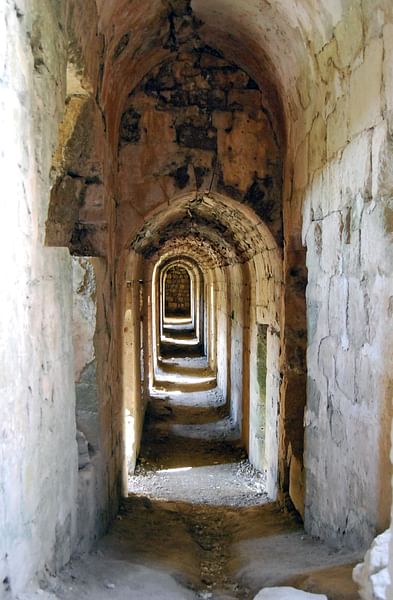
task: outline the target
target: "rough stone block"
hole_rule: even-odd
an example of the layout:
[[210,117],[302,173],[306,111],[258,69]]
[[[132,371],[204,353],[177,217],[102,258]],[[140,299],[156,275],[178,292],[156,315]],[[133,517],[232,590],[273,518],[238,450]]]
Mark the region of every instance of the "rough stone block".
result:
[[[335,358],[337,346],[337,336],[330,335],[330,336],[322,339],[319,344],[318,357],[318,370],[315,375],[320,383],[319,388],[321,391],[326,389],[325,381],[334,382],[335,374]],[[323,400],[321,395],[321,404],[326,401],[326,396]]]
[[319,413],[321,401],[321,393],[316,382],[313,378],[309,377],[307,379],[307,409],[308,415],[310,422],[313,421],[317,422],[319,418]]
[[78,452],[78,468],[83,469],[88,463],[89,465],[90,459],[88,449],[88,443],[85,436],[81,431],[77,431],[76,440],[77,438]]
[[348,293],[348,282],[346,278],[342,276],[333,276],[330,281],[328,301],[329,303],[329,328],[331,335],[343,340],[343,348],[347,348],[347,315]]
[[137,112],[134,108],[130,107],[123,114],[121,118],[120,133],[120,138],[122,142],[127,143],[136,143],[140,141],[141,135],[140,127],[139,122],[140,122],[141,114]]
[[311,212],[312,210],[312,220],[320,220],[326,215],[326,211],[328,206],[325,200],[325,191],[323,177],[323,170],[320,170],[315,173],[313,177],[311,186],[309,189]]
[[209,80],[213,87],[217,87],[222,89],[235,88],[239,88],[241,89],[246,87],[249,79],[249,77],[245,72],[238,69],[231,69],[227,67],[223,69],[214,69],[210,70],[209,75]]
[[295,192],[296,191],[304,189],[306,187],[308,180],[308,138],[307,136],[299,146],[297,150],[295,161],[294,170],[294,177],[293,182]]
[[383,75],[386,106],[388,111],[393,111],[393,70],[392,66],[393,62],[393,23],[387,23],[383,29],[384,54]]
[[94,269],[91,263],[88,259],[72,257],[73,281],[73,340],[75,357],[74,362],[75,381],[80,382],[86,366],[93,361],[95,355],[94,344],[95,327],[96,319],[96,285]]
[[352,3],[344,17],[336,26],[334,33],[335,38],[337,41],[337,63],[341,69],[351,65],[360,52],[362,47],[363,37],[363,26],[361,8],[359,4]]
[[360,281],[358,277],[351,277],[349,280],[349,293],[347,319],[349,341],[352,347],[358,349],[369,342],[369,300],[367,286],[367,281]]
[[208,91],[207,98],[207,105],[209,108],[214,110],[219,109],[225,109],[226,107],[227,100],[225,91],[221,90],[217,90],[213,89]]
[[78,534],[77,547],[79,552],[85,552],[89,550],[95,537],[95,533],[97,514],[97,480],[96,466],[91,463],[78,472]]
[[268,588],[265,588],[258,593],[254,598],[254,600],[328,600],[325,595],[315,594],[302,591],[292,587],[272,587]]
[[328,304],[326,301],[326,293],[325,289],[329,286],[329,280],[325,277],[320,279],[319,283],[314,282],[308,286],[307,299],[307,330],[308,342],[311,343],[316,339],[324,337],[329,333],[327,316],[328,312]]
[[307,242],[311,228],[313,217],[311,206],[311,195],[308,188],[305,193],[304,196],[300,193],[294,193],[293,197],[297,204],[302,198],[303,200],[302,228],[302,242],[303,246],[308,246]]
[[393,6],[391,2],[386,3],[382,0],[362,0],[363,25],[364,27],[364,39],[366,43],[371,39],[381,37],[384,24],[393,22]]
[[249,127],[250,120],[246,113],[242,112],[236,112],[234,116],[231,130],[229,132],[221,131],[218,132],[218,151],[221,163],[222,175],[226,185],[231,187],[239,193],[245,193],[252,185],[256,173],[260,174],[260,179],[265,176],[271,178],[271,173],[267,172],[266,161],[266,157],[269,152],[273,161],[276,151],[273,146],[265,146],[261,144],[259,140],[265,138],[267,129],[265,121],[254,122],[252,130]]
[[215,150],[217,145],[216,129],[210,129],[200,128],[187,124],[181,124],[176,128],[177,138],[179,145],[189,148],[194,148],[206,150]]
[[289,481],[289,493],[292,501],[296,509],[304,520],[304,479],[303,462],[299,457],[292,455],[290,464]]
[[200,67],[203,69],[219,69],[224,68],[228,66],[228,62],[226,60],[203,51],[200,58]]
[[232,112],[228,111],[225,112],[215,111],[212,116],[212,121],[213,125],[217,130],[221,130],[230,129],[232,126],[233,120],[233,116]]
[[375,391],[377,388],[375,380],[377,375],[373,362],[372,355],[374,348],[366,345],[357,353],[355,370],[356,376],[356,402],[361,405],[372,406],[375,401],[375,395],[368,393],[370,389]]
[[59,600],[58,596],[49,592],[47,592],[41,589],[40,589],[36,591],[31,591],[24,593],[18,595],[16,599],[17,600]]
[[376,39],[371,41],[365,51],[364,62],[356,69],[352,73],[350,83],[350,131],[351,135],[355,135],[374,126],[381,118],[381,94],[382,72],[383,44],[381,39]]
[[371,202],[365,209],[362,220],[362,240],[360,257],[363,268],[371,274],[379,273],[382,276],[391,276],[391,266],[393,263],[393,244],[386,244],[386,239],[382,233],[385,228],[384,222],[385,218],[384,203],[379,203]]
[[377,202],[381,197],[391,197],[393,194],[393,138],[389,135],[387,123],[383,122],[374,128],[372,140],[372,198]]
[[345,350],[340,346],[336,348],[336,361],[335,359],[336,368],[335,377],[337,385],[347,399],[354,403],[355,399],[355,351],[350,347]]
[[320,260],[321,267],[326,274],[331,275],[340,273],[342,269],[342,242],[343,220],[341,212],[334,212],[324,218],[321,225],[322,229],[321,262]]
[[327,159],[331,158],[335,153],[346,145],[348,141],[348,121],[349,117],[348,110],[348,96],[345,94],[338,99],[334,109],[329,116],[327,120]]
[[360,231],[351,231],[350,236],[350,243],[346,243],[343,248],[343,254],[342,259],[343,271],[347,273],[349,277],[350,276],[359,273],[360,258],[360,254],[359,250],[360,246]]
[[324,81],[328,81],[331,75],[331,71],[335,64],[337,64],[337,41],[334,36],[321,50],[317,55],[317,59],[318,65],[320,71],[321,77]]
[[321,114],[314,119],[309,136],[309,169],[310,173],[313,173],[324,165],[326,161],[326,123]]
[[260,109],[261,103],[261,92],[258,90],[241,90],[233,89],[228,92],[228,108],[237,107],[237,106],[246,108],[254,108],[256,111]]
[[390,528],[383,533],[376,537],[366,554],[364,561],[356,566],[353,571],[353,580],[359,585],[359,595],[362,600],[386,600],[388,597],[388,587],[390,584],[390,577],[388,572],[389,556],[389,546],[391,538]]
[[337,180],[340,182],[344,195],[348,195],[354,197],[358,192],[367,197],[371,195],[371,133],[365,132],[350,143],[344,150],[341,161],[341,170],[336,173]]
[[304,69],[301,75],[297,78],[296,83],[296,88],[299,100],[301,105],[303,109],[307,109],[309,106],[311,101],[310,96],[310,71],[309,67]]

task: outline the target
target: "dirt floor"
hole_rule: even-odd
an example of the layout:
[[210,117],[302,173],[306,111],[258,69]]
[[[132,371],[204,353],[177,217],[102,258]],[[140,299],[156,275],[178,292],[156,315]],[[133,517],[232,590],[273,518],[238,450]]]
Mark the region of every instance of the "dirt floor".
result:
[[[180,599],[251,600],[262,587],[274,585],[292,585],[308,591],[326,594],[330,600],[351,600],[358,597],[351,578],[352,567],[361,557],[343,549],[333,550],[304,534],[300,521],[295,514],[286,514],[274,503],[270,502],[264,490],[264,476],[250,466],[238,440],[238,433],[229,419],[221,395],[212,385],[207,367],[202,359],[177,359],[163,361],[160,376],[160,390],[153,393],[147,416],[141,453],[135,476],[130,477],[130,492],[110,532],[99,543],[93,553],[73,560],[61,576],[51,581],[49,590],[62,600],[143,600],[147,599],[176,600]],[[182,379],[182,384],[177,391],[172,388],[175,380]],[[203,391],[196,392],[198,378]]]

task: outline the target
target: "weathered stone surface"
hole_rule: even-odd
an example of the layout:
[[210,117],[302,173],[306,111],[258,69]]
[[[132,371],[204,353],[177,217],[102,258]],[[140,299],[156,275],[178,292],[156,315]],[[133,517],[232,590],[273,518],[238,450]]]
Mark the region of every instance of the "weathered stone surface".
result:
[[130,34],[131,33],[127,32],[121,38],[117,44],[115,49],[113,53],[113,61],[117,60],[122,53],[123,53],[127,46],[129,42],[130,38]]
[[135,109],[129,107],[123,114],[121,118],[120,129],[119,135],[121,142],[128,143],[136,143],[140,140],[141,136],[139,123],[141,116]]
[[79,383],[83,370],[95,359],[94,341],[96,317],[96,284],[93,266],[89,260],[75,257],[72,261],[73,271],[73,337],[75,369],[75,381]]
[[312,126],[310,133],[309,148],[309,171],[313,173],[316,170],[323,166],[326,160],[326,123],[322,116],[323,115],[317,115],[314,120]]
[[[281,162],[278,152],[279,137],[273,126],[273,119],[263,104],[263,94],[257,89],[249,89],[249,76],[233,63],[225,62],[222,58],[207,54],[208,59],[204,60],[206,53],[202,48],[198,53],[189,53],[185,47],[176,60],[172,58],[151,71],[135,90],[131,90],[122,119],[129,119],[134,131],[128,142],[136,147],[129,151],[121,121],[119,134],[121,145],[120,150],[122,206],[125,216],[130,199],[136,195],[145,211],[161,204],[182,191],[198,189],[206,182],[208,189],[216,189],[231,197],[249,203],[259,215],[270,223],[278,240],[281,236],[280,180]],[[157,145],[155,139],[158,134],[162,143]]]
[[67,250],[42,247],[49,199],[49,173],[57,129],[61,116],[61,100],[64,83],[66,55],[64,34],[58,23],[65,17],[61,5],[55,10],[50,2],[33,2],[23,6],[23,18],[14,2],[2,2],[0,13],[0,117],[1,121],[0,168],[3,189],[0,245],[2,254],[0,346],[1,376],[0,428],[1,448],[0,475],[0,597],[13,597],[22,592],[29,580],[46,568],[54,571],[68,561],[73,547],[76,525],[77,457],[71,323],[72,306],[70,257]]
[[383,44],[382,40],[373,40],[365,49],[364,62],[352,72],[350,88],[350,131],[353,136],[375,125],[381,117],[381,96]]
[[292,503],[293,502],[294,506],[304,520],[304,498],[305,494],[304,483],[304,470],[302,457],[292,455],[290,460],[289,479],[289,492]]
[[47,245],[69,247],[72,252],[79,255],[100,256],[105,253],[106,222],[105,209],[105,194],[103,168],[104,145],[103,140],[103,125],[101,115],[94,101],[82,87],[73,91],[66,105],[64,117],[59,127],[58,145],[52,161],[52,177],[55,181],[51,191],[51,198],[46,226],[45,241]]
[[300,145],[297,151],[294,170],[294,191],[303,190],[306,186],[308,182],[308,175],[309,171],[308,164],[308,136]]
[[[318,55],[318,63],[324,83],[319,97],[315,98],[315,115],[322,99],[327,106],[327,162],[310,161],[310,183],[306,193],[303,229],[303,236],[307,246],[308,284],[307,295],[309,322],[308,371],[312,384],[305,416],[306,430],[306,527],[318,535],[344,539],[351,544],[359,543],[361,536],[368,543],[380,518],[386,524],[389,500],[382,507],[368,476],[375,469],[390,470],[386,458],[381,466],[379,454],[373,451],[373,436],[368,428],[371,419],[387,444],[388,434],[384,422],[391,419],[391,410],[384,403],[383,398],[388,385],[377,379],[379,357],[393,341],[379,338],[372,316],[376,285],[386,300],[389,295],[387,256],[391,255],[389,242],[375,231],[388,230],[389,217],[380,203],[385,190],[391,190],[390,177],[391,152],[388,148],[387,123],[382,122],[384,81],[382,44],[389,45],[390,37],[382,41],[383,9],[367,7],[367,23],[361,21],[362,14],[354,4],[334,30],[334,38],[326,44]],[[342,491],[329,499],[330,484],[342,478],[344,472],[350,473],[351,505],[355,498],[358,508],[357,517],[343,507],[349,502]],[[340,464],[339,452],[353,453],[361,430],[364,436],[361,448],[367,443],[369,466],[365,456],[347,466]],[[321,152],[321,135],[316,135],[312,128],[309,143],[317,145],[315,152]],[[376,420],[369,408],[377,396],[380,403],[380,418]],[[327,454],[318,441],[319,436],[329,440]],[[365,510],[366,496],[375,509]],[[387,484],[383,495],[390,499],[390,490]],[[367,516],[374,511],[373,528]],[[329,531],[334,522],[335,532],[330,536]],[[319,492],[310,492],[315,484]],[[365,45],[362,30],[367,33]],[[382,275],[383,282],[376,275],[377,271]],[[345,521],[339,514],[346,514]]]
[[290,587],[273,587],[269,588],[265,588],[258,593],[254,598],[254,600],[313,600],[327,600],[327,597],[325,595],[315,594],[307,592]]
[[334,109],[327,119],[327,157],[330,158],[339,150],[345,147],[348,141],[348,99],[347,95],[343,95],[338,99]]
[[383,29],[384,51],[383,76],[386,106],[387,110],[392,111],[393,109],[393,76],[391,66],[393,59],[393,23],[386,23]]
[[58,596],[52,593],[39,589],[40,590],[28,592],[20,594],[19,593],[15,600],[58,600]]
[[191,316],[191,283],[190,276],[184,267],[175,266],[168,270],[165,280],[165,289],[164,293],[165,297],[165,314],[168,316]]
[[88,448],[88,444],[85,436],[82,432],[78,431],[76,436],[78,447],[78,466],[79,470],[85,468],[89,464],[90,460]]
[[345,14],[345,18],[338,22],[334,31],[334,36],[337,41],[337,62],[341,69],[352,65],[362,49],[363,35],[363,31],[362,14],[360,5],[353,3]]
[[381,198],[387,198],[391,197],[393,186],[393,169],[391,159],[393,148],[393,138],[388,129],[387,123],[383,122],[373,130],[371,158],[372,168],[372,196],[373,200],[377,201]]
[[[71,342],[71,271],[67,251],[42,247],[46,226],[47,244],[68,246],[76,254],[104,255],[97,287],[96,359],[83,368],[91,349],[91,330],[77,351],[78,399],[84,402],[89,444],[102,447],[102,457],[82,470],[87,478],[79,481],[89,532],[94,530],[93,488],[100,482],[102,515],[112,514],[120,493],[124,452],[121,371],[125,258],[131,238],[152,261],[164,248],[175,253],[182,247],[201,262],[217,295],[217,340],[220,385],[258,398],[255,362],[257,322],[269,325],[267,404],[270,408],[269,473],[274,490],[278,464],[282,489],[299,490],[300,465],[305,373],[304,259],[300,236],[303,214],[307,265],[309,403],[306,410],[306,528],[339,544],[361,545],[387,524],[390,495],[388,460],[391,386],[392,240],[392,3],[388,0],[363,0],[359,2],[216,2],[201,0],[164,4],[160,1],[67,2],[48,3],[4,1],[0,10],[1,171],[4,201],[1,242],[4,259],[2,349],[2,475],[4,498],[0,500],[0,579],[15,593],[34,572],[66,562],[75,541],[77,467],[73,348]],[[250,359],[249,369],[230,364],[228,347]],[[188,202],[198,190],[214,192],[196,211]],[[256,211],[270,226],[270,233],[251,217]],[[177,211],[171,207],[184,192],[190,194]],[[152,213],[159,205],[169,211],[154,221]],[[231,198],[242,203],[241,210],[228,209]],[[54,183],[49,213],[49,171]],[[56,150],[55,132],[65,110]],[[280,243],[284,231],[283,257],[273,241]],[[74,77],[66,82],[66,61]],[[220,192],[226,195],[226,202],[214,202]],[[119,125],[124,134],[119,153]],[[273,459],[280,444],[279,462]]]
[[388,530],[376,537],[365,556],[364,561],[356,566],[353,571],[353,578],[359,587],[359,595],[362,600],[386,600],[388,597],[388,588],[390,585],[390,577],[388,572],[389,556],[389,547],[392,533]]

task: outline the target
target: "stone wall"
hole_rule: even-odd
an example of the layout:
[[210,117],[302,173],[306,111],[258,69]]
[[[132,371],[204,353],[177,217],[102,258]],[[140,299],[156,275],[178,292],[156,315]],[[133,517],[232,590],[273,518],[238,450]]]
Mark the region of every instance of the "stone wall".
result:
[[74,357],[72,339],[72,271],[68,250],[43,247],[44,228],[49,202],[49,173],[64,102],[66,55],[66,44],[60,23],[65,19],[60,4],[44,0],[39,2],[6,2],[0,6],[0,163],[2,187],[2,210],[0,243],[2,256],[2,274],[0,279],[2,315],[0,328],[2,399],[0,403],[1,458],[0,463],[0,597],[13,597],[37,574],[53,573],[68,561],[75,543],[78,463],[75,420]]
[[214,316],[216,324],[216,348],[217,385],[222,392],[224,399],[229,401],[231,392],[230,367],[230,316],[228,312],[228,307],[229,283],[226,277],[225,271],[221,269],[216,269],[213,277],[214,293]]
[[[279,455],[278,422],[280,395],[280,351],[282,340],[280,326],[282,318],[282,277],[279,249],[273,249],[268,252],[258,254],[250,261],[212,270],[215,293],[217,328],[217,380],[227,399],[233,424],[238,427],[251,463],[257,468],[267,473],[267,489],[271,498],[276,498],[280,485],[278,474]],[[303,513],[303,496],[298,503],[298,510]]]
[[151,318],[144,306],[146,297],[146,280],[141,278],[147,275],[147,270],[142,257],[131,252],[127,262],[126,283],[126,291],[123,310],[124,314],[123,330],[122,371],[123,382],[122,386],[124,402],[125,418],[125,463],[124,467],[125,475],[125,492],[128,493],[128,474],[134,472],[136,461],[140,448],[145,410],[148,398],[147,394],[142,392],[142,385],[146,388],[145,356],[147,352],[143,345],[143,337],[142,326],[146,330]]
[[[66,3],[48,2],[4,2],[0,9],[0,108],[2,133],[0,143],[3,202],[1,245],[4,258],[1,293],[4,312],[1,326],[3,390],[7,399],[0,404],[2,441],[0,519],[0,597],[18,593],[33,577],[55,572],[68,561],[73,550],[87,550],[116,513],[121,492],[124,445],[122,436],[124,417],[120,389],[121,332],[120,305],[113,307],[114,262],[106,244],[106,217],[110,218],[114,203],[105,203],[110,185],[103,169],[107,148],[103,140],[104,127],[99,109],[92,99],[99,53],[93,38],[89,56],[84,56],[85,40],[78,34],[86,16],[92,26],[95,16],[93,3],[86,2],[81,9],[82,18]],[[96,259],[91,262],[74,262],[74,310],[73,305],[73,275],[69,249],[78,254],[108,255],[108,259]]]
[[391,352],[393,337],[391,327],[385,327],[391,317],[393,247],[391,222],[393,187],[392,166],[392,84],[391,67],[393,58],[392,5],[387,2],[375,2],[371,12],[356,2],[342,16],[333,29],[331,40],[326,38],[316,53],[316,79],[319,83],[306,114],[308,126],[306,136],[296,124],[299,142],[295,160],[294,197],[304,201],[303,218],[303,238],[307,248],[308,373],[306,423],[306,529],[312,533],[337,542],[357,545],[370,542],[375,531],[388,526],[391,498],[389,481],[391,470],[388,455],[391,416],[392,372]]
[[[53,246],[67,246],[73,255],[93,258],[74,262],[75,287],[74,294],[74,339],[76,358],[77,423],[80,447],[87,449],[88,462],[79,471],[79,522],[78,539],[79,549],[87,549],[89,545],[107,526],[116,513],[126,478],[124,471],[125,442],[124,435],[125,425],[121,370],[123,351],[122,347],[124,278],[125,266],[117,262],[109,233],[113,228],[115,206],[111,148],[107,138],[107,128],[98,99],[98,90],[100,85],[99,66],[102,39],[96,32],[98,17],[96,3],[90,0],[82,4],[66,2],[67,11],[64,21],[68,39],[67,85],[63,119],[59,127],[58,144],[52,160],[51,171],[53,183],[46,227],[46,244]],[[113,296],[117,283],[116,277],[121,278],[122,292],[114,303]]]
[[249,288],[245,274],[243,265],[236,265],[225,268],[225,273],[228,289],[226,311],[229,327],[228,334],[230,338],[228,351],[229,355],[230,399],[230,413],[234,423],[238,425],[241,431],[243,428],[243,394],[247,392],[247,372],[249,367],[243,358],[246,359],[244,355],[247,351],[246,343],[249,330]]
[[[250,260],[242,240],[253,246],[250,237],[232,235],[234,230],[224,222],[223,209],[212,192],[220,192],[251,208],[269,225],[279,245],[284,234],[284,319],[279,333],[283,342],[280,357],[281,400],[279,415],[279,481],[301,513],[304,486],[303,455],[303,419],[306,394],[306,348],[308,344],[308,406],[306,412],[306,526],[312,533],[351,543],[369,540],[372,530],[386,523],[390,495],[386,484],[389,411],[391,338],[384,325],[391,312],[391,222],[390,190],[392,86],[392,8],[390,0],[339,2],[296,3],[228,3],[218,19],[211,2],[196,1],[179,3],[174,12],[161,2],[150,6],[135,1],[132,16],[125,2],[101,5],[100,30],[95,37],[94,26],[82,35],[84,20],[96,3],[85,3],[78,28],[83,48],[91,47],[88,63],[96,66],[101,78],[94,91],[101,108],[95,111],[94,122],[104,121],[116,156],[107,157],[108,171],[117,174],[115,185],[107,187],[112,204],[104,220],[98,207],[97,223],[117,230],[110,240],[106,295],[110,330],[107,349],[113,349],[121,330],[110,305],[110,287],[114,282],[115,258],[128,250],[128,241],[134,240],[134,249],[153,256],[168,241],[182,236],[225,257],[225,266]],[[227,284],[220,275],[215,283],[218,287],[217,325],[219,349],[219,382],[226,392],[230,389],[228,334],[231,312],[227,313]],[[98,251],[100,237],[93,225],[94,202],[87,192],[77,198],[91,198],[81,213],[90,226],[76,227],[75,252],[85,243]],[[112,395],[117,389],[115,356],[110,371],[103,366]],[[168,213],[153,229],[150,217],[164,206]],[[190,196],[180,210],[171,212],[176,199],[184,193]],[[348,481],[347,489],[335,494],[336,481]],[[75,188],[97,185],[85,176]],[[257,352],[256,337],[250,336],[251,352]],[[305,285],[307,281],[308,325],[306,321]],[[115,293],[121,295],[120,269]],[[275,349],[277,334],[272,331],[271,341]],[[282,103],[276,100],[275,90],[280,90]],[[307,250],[307,267],[301,235]],[[283,182],[281,164],[285,158]],[[378,323],[375,315],[385,315]]]
[[[137,87],[129,90],[129,94],[121,115],[119,130],[119,173],[118,184],[121,203],[119,210],[119,245],[132,240],[130,233],[139,222],[134,215],[136,197],[138,212],[147,215],[153,211],[166,206],[179,196],[206,190],[222,193],[252,208],[267,224],[280,244],[282,239],[281,192],[282,158],[280,154],[279,130],[264,93],[246,72],[197,40],[197,25],[195,35],[182,40],[168,59],[149,71]],[[203,219],[192,207],[173,224],[167,220],[161,227],[158,238],[149,240],[149,258],[181,229],[181,235],[214,236],[214,245],[218,247],[229,240],[231,234],[220,225],[219,204],[209,220]]]
[[191,316],[191,282],[190,277],[186,269],[178,266],[174,266],[168,270],[165,280],[165,314],[168,316]]
[[[279,469],[283,461],[279,453],[280,442],[283,447],[282,442],[279,438],[278,419],[285,396],[281,389],[281,379],[282,375],[280,361],[283,343],[283,314],[282,309],[283,295],[281,253],[278,248],[273,248],[269,251],[256,255],[250,265],[251,298],[250,304],[250,458],[255,467],[267,472],[267,491],[272,498],[285,492],[285,481],[279,477]],[[287,435],[290,440],[294,434],[294,426],[287,425]]]
[[[249,395],[256,425],[269,425],[270,437],[263,450],[256,431],[250,453],[257,461],[263,456],[274,481],[274,453],[279,445],[278,480],[303,515],[303,415],[306,392],[305,350],[308,345],[305,469],[306,485],[305,520],[307,531],[340,544],[362,545],[387,524],[390,504],[389,462],[392,380],[392,310],[393,8],[390,0],[317,3],[318,11],[306,3],[266,2],[256,18],[252,1],[231,4],[210,29],[191,12],[189,2],[180,2],[175,16],[160,3],[134,2],[132,16],[126,3],[4,1],[0,9],[0,87],[3,211],[1,241],[3,251],[1,353],[4,400],[0,405],[2,442],[0,520],[0,593],[18,592],[36,572],[53,571],[66,562],[78,542],[84,549],[115,513],[125,477],[123,469],[125,452],[122,362],[124,355],[124,316],[127,309],[125,256],[131,239],[152,257],[165,243],[182,235],[196,256],[214,269],[215,308],[218,381],[226,397],[234,393],[233,417],[240,422],[246,413],[239,400]],[[68,249],[43,246],[45,234],[48,245],[69,247],[74,254],[101,256],[94,264],[95,296],[87,314],[74,320],[84,341],[72,341],[72,274]],[[217,197],[220,193],[256,213],[270,228],[279,247],[284,236],[284,295],[280,275],[268,255],[255,259],[259,230],[241,228],[243,217]],[[147,387],[152,338],[145,326],[143,383]],[[129,15],[133,34],[113,25],[114,5],[119,15]],[[79,531],[77,507],[78,473],[75,414],[75,381],[77,393],[79,461]],[[273,89],[278,80],[288,128],[283,131],[281,109]],[[214,3],[193,1],[206,21]],[[148,219],[162,206],[168,211],[153,229]],[[250,313],[245,315],[243,287],[250,283]],[[144,315],[152,303],[150,283],[145,284]],[[85,273],[74,281],[93,282],[90,266]],[[242,349],[242,368],[229,360]],[[79,300],[88,300],[89,287],[80,286]],[[274,427],[280,382],[279,430]],[[233,7],[244,8],[239,29]],[[183,194],[189,195],[176,213],[174,203]],[[304,319],[306,282],[308,323]],[[278,307],[283,297],[284,320]],[[53,182],[50,207],[50,169]]]
[[103,422],[102,408],[98,385],[97,362],[95,343],[97,327],[97,277],[102,269],[102,262],[98,259],[84,259],[74,257],[72,261],[73,269],[73,321],[74,371],[76,398],[76,422],[79,457],[78,472],[78,506],[77,513],[78,521],[76,547],[77,551],[86,551],[90,549],[93,541],[105,531],[108,523],[108,508],[111,504],[111,499],[107,497],[107,482],[104,442],[105,438],[104,429],[107,424]]

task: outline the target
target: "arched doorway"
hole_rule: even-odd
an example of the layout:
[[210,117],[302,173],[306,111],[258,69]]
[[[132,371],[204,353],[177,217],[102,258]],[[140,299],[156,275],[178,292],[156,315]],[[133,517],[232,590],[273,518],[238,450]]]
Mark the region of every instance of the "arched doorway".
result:
[[[145,286],[151,299],[144,321],[147,332],[144,337],[152,346],[148,368],[150,390],[154,383],[155,374],[165,338],[166,310],[165,284],[172,269],[180,267],[188,270],[190,283],[190,313],[191,327],[195,323],[194,338],[206,352],[207,358],[217,377],[217,384],[227,402],[231,417],[238,427],[252,463],[267,474],[268,490],[272,497],[276,496],[278,481],[278,411],[280,391],[281,305],[281,253],[268,228],[252,210],[222,195],[210,193],[209,197],[199,196],[197,200],[187,195],[174,200],[169,210],[165,208],[155,212],[147,221],[144,227],[150,232],[148,237],[140,230],[129,243],[134,252],[143,257],[149,257],[149,267],[145,272]],[[221,227],[227,230],[224,248],[217,243],[217,229],[206,227],[204,244],[201,249],[200,241],[191,236],[180,215],[192,213],[194,222],[208,219],[213,198],[216,215],[220,215]],[[157,248],[156,235],[165,240],[161,247]]]
[[180,318],[192,320],[191,301],[192,296],[191,281],[190,275],[185,267],[177,265],[169,268],[166,273],[163,283],[164,309],[164,321],[173,318]]

